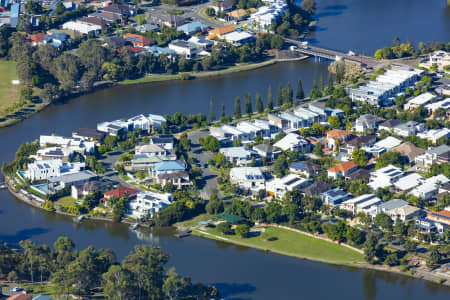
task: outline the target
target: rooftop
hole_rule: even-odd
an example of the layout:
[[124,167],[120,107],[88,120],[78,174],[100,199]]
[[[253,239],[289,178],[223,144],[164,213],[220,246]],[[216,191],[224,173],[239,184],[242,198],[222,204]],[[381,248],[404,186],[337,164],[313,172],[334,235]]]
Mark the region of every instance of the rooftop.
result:
[[129,195],[128,196],[135,194],[139,192],[140,191],[132,188],[122,186],[112,190],[105,193],[104,194],[105,196],[109,196],[109,197],[113,196],[119,199],[125,195]]
[[328,168],[328,172],[334,172],[332,173],[342,172],[346,172],[354,168],[358,167],[358,166],[355,162],[351,161],[347,161],[339,164],[329,169]]

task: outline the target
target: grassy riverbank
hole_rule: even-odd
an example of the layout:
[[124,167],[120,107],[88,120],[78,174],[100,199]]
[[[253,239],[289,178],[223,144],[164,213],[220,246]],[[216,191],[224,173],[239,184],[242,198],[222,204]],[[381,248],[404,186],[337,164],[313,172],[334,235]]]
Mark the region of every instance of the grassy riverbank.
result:
[[203,229],[194,231],[193,234],[205,237],[228,242],[249,247],[273,252],[285,255],[323,262],[339,264],[353,264],[364,263],[364,259],[363,254],[346,247],[302,234],[285,229],[268,226],[266,227],[259,227],[259,229],[264,230],[264,234],[254,234],[247,238],[243,238],[233,235],[222,236],[215,228]]
[[12,84],[12,80],[18,80],[18,76],[16,74],[16,62],[4,60],[0,60],[0,110],[4,109],[8,107],[14,103],[19,97],[20,85],[16,85]]
[[[148,75],[144,77],[132,80],[124,80],[117,83],[120,85],[137,84],[144,83],[164,81],[175,80],[181,80],[185,78],[191,77],[191,79],[216,76],[230,74],[238,72],[252,70],[257,69],[275,64],[280,61],[277,59],[271,59],[263,62],[255,63],[241,64],[224,69],[213,71],[189,72],[171,75],[161,74],[162,75],[156,74]],[[305,59],[307,57],[301,57],[295,60]]]

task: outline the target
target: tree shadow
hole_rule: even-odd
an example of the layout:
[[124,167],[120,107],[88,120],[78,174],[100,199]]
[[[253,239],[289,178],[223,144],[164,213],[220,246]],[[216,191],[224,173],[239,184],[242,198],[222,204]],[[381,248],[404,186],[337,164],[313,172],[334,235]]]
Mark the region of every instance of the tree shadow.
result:
[[37,227],[36,228],[26,229],[16,232],[16,234],[10,235],[0,235],[0,241],[5,242],[11,244],[19,244],[20,241],[29,239],[35,236],[44,234],[49,232],[49,230],[45,228]]
[[346,5],[330,5],[326,7],[325,6],[324,10],[341,10],[341,11],[346,9],[349,7]]
[[255,292],[256,288],[252,285],[248,283],[240,284],[242,283],[215,283],[211,284],[214,285],[220,292],[222,297],[228,299],[232,299],[237,300],[252,299],[249,297],[234,297],[240,294],[250,294]]

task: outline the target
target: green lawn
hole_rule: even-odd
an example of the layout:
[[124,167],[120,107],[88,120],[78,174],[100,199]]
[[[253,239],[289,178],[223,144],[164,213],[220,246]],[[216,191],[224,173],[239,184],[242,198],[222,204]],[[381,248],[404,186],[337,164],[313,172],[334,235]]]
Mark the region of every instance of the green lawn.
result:
[[77,199],[75,199],[70,196],[66,196],[66,197],[61,198],[57,200],[57,204],[58,203],[62,205],[75,206],[76,204]]
[[[205,231],[211,234],[216,235],[215,239],[225,238],[232,242],[247,246],[271,251],[286,255],[333,263],[347,264],[364,262],[364,258],[362,254],[346,247],[285,229],[270,227],[266,227],[265,234],[248,238],[240,238],[234,235],[230,235],[222,236],[215,228]],[[276,239],[269,241],[264,240],[264,236],[276,237]],[[194,233],[202,235],[199,231]],[[205,235],[207,237],[212,237]]]
[[18,80],[18,76],[16,74],[16,62],[12,61],[0,60],[0,110],[7,107],[13,103],[18,100],[19,96],[20,89],[20,85],[13,85],[11,80]]
[[198,222],[205,221],[207,221],[215,217],[206,213],[205,213],[197,216],[192,219],[186,220],[187,221],[178,222],[173,225],[174,227],[183,228],[189,228],[198,225]]

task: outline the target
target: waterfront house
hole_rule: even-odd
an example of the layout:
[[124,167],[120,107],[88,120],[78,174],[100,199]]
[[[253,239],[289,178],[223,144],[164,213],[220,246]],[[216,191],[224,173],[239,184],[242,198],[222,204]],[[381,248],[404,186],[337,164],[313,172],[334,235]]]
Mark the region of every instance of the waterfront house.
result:
[[197,57],[197,55],[199,55],[202,50],[202,49],[197,46],[197,45],[184,40],[173,40],[173,41],[169,43],[168,48],[174,51],[179,55],[183,55],[187,59],[193,59]]
[[149,119],[142,114],[135,116],[127,120],[128,124],[128,130],[141,130],[146,132],[150,132],[150,123]]
[[87,128],[81,128],[77,129],[72,132],[72,137],[75,138],[79,138],[85,140],[85,141],[96,142],[102,143],[104,138],[106,134],[95,129]]
[[231,168],[230,173],[230,183],[237,185],[242,189],[253,192],[257,192],[265,189],[265,178],[260,168],[256,167],[234,167],[236,168]]
[[371,203],[378,202],[380,199],[375,196],[376,195],[370,194],[366,194],[344,201],[340,204],[340,208],[343,209],[347,210],[353,213],[354,214],[356,214],[358,209],[358,205],[364,203]]
[[140,219],[144,219],[155,216],[153,215],[160,211],[168,206],[172,203],[173,199],[172,195],[169,193],[159,193],[147,191],[137,193],[135,198],[129,201],[128,206],[128,210],[127,215],[133,218]]
[[82,171],[67,173],[63,173],[59,176],[53,177],[48,178],[49,185],[53,188],[57,190],[66,186],[70,186],[75,185],[82,184],[99,178],[99,176],[93,172],[89,170],[82,170]]
[[24,176],[32,181],[41,180],[45,180],[50,178],[59,176],[67,174],[77,173],[85,168],[85,163],[80,163],[76,162],[74,163],[64,162],[58,158],[53,160],[37,160],[31,163],[27,163],[27,169],[25,172]]
[[166,120],[163,116],[154,114],[149,114],[148,117],[150,124],[152,128],[153,129],[160,130],[161,128],[162,123],[165,123],[166,121]]
[[224,39],[229,43],[234,46],[238,47],[244,44],[249,43],[255,40],[255,37],[251,34],[247,32],[243,31],[233,31],[222,36],[222,39]]
[[119,199],[126,196],[129,200],[131,200],[135,198],[137,193],[139,193],[139,190],[132,188],[122,186],[118,187],[118,188],[105,192],[103,196],[105,196],[100,200],[106,204],[108,204],[108,201],[113,197],[117,199]]
[[279,116],[272,114],[269,113],[268,116],[269,124],[278,128],[282,130],[288,129],[290,125],[290,124],[289,120],[286,119],[280,116]]
[[166,134],[168,135],[158,135],[160,136],[150,138],[150,144],[157,145],[162,147],[165,149],[170,151],[173,150],[174,142],[174,138],[172,135]]
[[266,183],[266,190],[269,195],[273,196],[278,199],[283,199],[287,191],[292,191],[296,189],[300,189],[310,184],[310,181],[298,175],[294,174],[289,174],[281,178],[275,178],[271,180]]
[[198,36],[194,35],[188,39],[188,42],[195,45],[205,51],[210,51],[215,42],[209,39],[205,36],[201,36],[203,35]]
[[102,194],[106,191],[111,189],[112,185],[112,183],[108,181],[93,180],[84,183],[73,185],[71,187],[71,197],[75,199],[80,199],[85,197],[90,193],[92,193],[98,191],[102,193]]
[[330,177],[334,179],[338,179],[340,177],[344,177],[353,172],[357,170],[359,166],[354,162],[352,161],[346,161],[348,162],[343,162],[333,167],[328,169],[328,177]]

